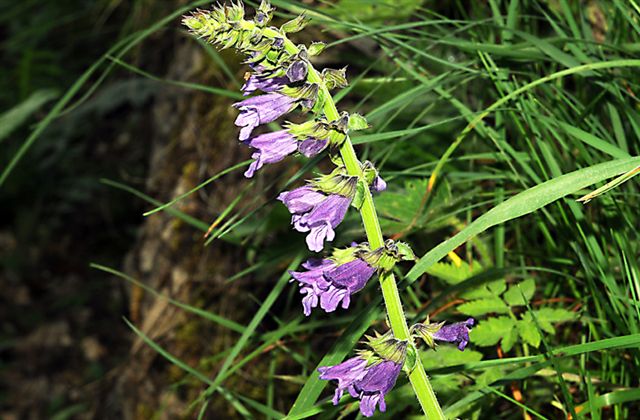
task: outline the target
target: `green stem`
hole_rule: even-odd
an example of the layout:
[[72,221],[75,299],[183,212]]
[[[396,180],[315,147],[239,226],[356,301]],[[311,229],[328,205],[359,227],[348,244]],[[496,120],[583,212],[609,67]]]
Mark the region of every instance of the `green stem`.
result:
[[[410,335],[396,282],[392,272],[380,275],[380,282],[388,317],[394,336],[401,340],[411,340]],[[420,359],[418,357],[415,367],[409,375],[409,379],[416,395],[427,418],[434,420],[446,419],[429,381]],[[384,245],[384,240],[370,190],[365,188],[363,204],[360,211],[370,249],[376,249]],[[330,93],[324,84],[320,74],[309,64],[308,75],[309,82],[316,83],[320,86],[321,96],[324,100],[323,110],[327,119],[331,121],[339,119],[340,115]],[[348,135],[339,151],[348,173],[360,177],[364,176],[361,166]],[[290,40],[285,39],[284,48],[291,54],[295,55],[299,52],[297,47]],[[278,32],[276,36],[283,36]]]

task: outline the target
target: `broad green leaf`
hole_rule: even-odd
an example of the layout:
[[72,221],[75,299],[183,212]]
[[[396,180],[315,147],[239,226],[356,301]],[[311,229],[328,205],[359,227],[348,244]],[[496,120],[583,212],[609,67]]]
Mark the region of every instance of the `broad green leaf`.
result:
[[530,213],[568,195],[576,192],[591,185],[631,170],[640,164],[640,156],[626,159],[619,159],[599,164],[572,172],[547,181],[524,191],[494,207],[474,221],[456,235],[433,248],[423,256],[409,272],[406,277],[410,283],[418,279],[426,270],[445,256],[471,238],[494,226]]
[[522,317],[522,319],[518,321],[517,325],[519,334],[523,341],[537,348],[540,344],[541,338],[540,332],[532,317],[530,313],[525,313]]
[[456,309],[463,314],[476,317],[490,313],[509,313],[509,308],[500,298],[486,298],[484,299],[479,299],[467,302],[456,307]]
[[511,332],[515,326],[515,320],[505,316],[500,316],[481,321],[478,325],[473,328],[470,333],[470,340],[474,345],[483,346],[491,346],[497,344],[500,340]]
[[505,352],[509,352],[512,348],[518,341],[519,334],[518,333],[517,328],[513,328],[509,330],[509,331],[503,338],[501,342],[502,350]]
[[495,281],[489,282],[473,289],[460,295],[461,298],[466,299],[495,298],[496,298],[505,291],[507,287],[505,279],[500,279]]
[[457,284],[481,272],[483,268],[480,263],[474,260],[472,264],[467,263],[466,261],[462,260],[459,266],[453,263],[445,262],[440,262],[434,265],[427,270],[427,273],[442,280],[451,285]]
[[503,298],[509,306],[524,306],[530,301],[534,294],[535,290],[535,279],[527,279],[511,286],[509,288],[503,296]]
[[550,334],[555,334],[555,329],[552,323],[557,323],[571,321],[577,318],[577,314],[568,310],[560,308],[543,308],[532,312],[540,328],[544,331]]

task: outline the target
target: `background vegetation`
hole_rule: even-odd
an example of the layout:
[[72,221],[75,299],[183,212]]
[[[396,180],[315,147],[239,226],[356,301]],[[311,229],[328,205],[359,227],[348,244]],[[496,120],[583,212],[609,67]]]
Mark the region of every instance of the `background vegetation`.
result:
[[[232,104],[244,72],[232,52],[221,53],[189,37],[180,26],[179,16],[207,2],[119,0],[35,2],[1,2],[0,137],[1,363],[0,418],[251,418],[356,417],[357,403],[332,407],[325,383],[308,378],[320,361],[342,360],[367,330],[385,328],[376,282],[356,296],[349,311],[303,317],[298,292],[285,272],[305,258],[303,236],[290,231],[287,212],[273,197],[319,163],[293,159],[272,166],[252,181],[241,177],[249,153],[237,145]],[[283,20],[306,9],[314,24],[294,38],[299,42],[324,41],[330,45],[318,66],[347,66],[351,85],[338,95],[342,107],[365,114],[374,127],[354,138],[361,156],[376,162],[390,188],[376,199],[385,235],[411,242],[417,255],[426,255],[401,284],[409,320],[460,320],[472,315],[479,320],[465,353],[444,345],[422,355],[447,416],[465,418],[636,418],[640,413],[640,287],[637,180],[633,179],[584,205],[575,199],[608,180],[640,166],[639,82],[640,6],[634,0],[588,1],[548,0],[426,1],[345,0],[329,2],[272,1]],[[399,381],[381,418],[401,418],[420,414],[407,382]],[[364,236],[354,212],[339,229],[337,245]],[[437,172],[433,190],[427,182]]]

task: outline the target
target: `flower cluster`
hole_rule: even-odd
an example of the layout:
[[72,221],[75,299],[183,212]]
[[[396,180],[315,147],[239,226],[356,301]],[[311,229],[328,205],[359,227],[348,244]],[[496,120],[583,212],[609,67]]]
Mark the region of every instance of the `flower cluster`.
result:
[[[252,161],[244,176],[250,178],[266,164],[275,164],[294,154],[311,157],[327,151],[336,167],[331,173],[306,181],[304,185],[281,193],[278,197],[291,214],[291,224],[296,231],[306,233],[306,245],[311,252],[323,252],[326,242],[334,241],[336,229],[351,206],[360,209],[371,194],[386,190],[386,183],[371,162],[358,162],[348,141],[350,131],[368,128],[367,119],[357,114],[337,113],[329,91],[347,85],[345,69],[324,69],[321,73],[315,70],[309,60],[324,50],[324,44],[296,45],[287,38],[287,34],[301,30],[307,23],[305,16],[299,16],[277,28],[269,25],[273,15],[273,8],[263,0],[252,19],[246,19],[242,3],[216,7],[211,10],[199,10],[184,18],[183,22],[192,33],[222,48],[234,48],[245,55],[249,69],[242,90],[245,99],[233,105],[239,112],[234,124],[239,128],[238,141],[252,149]],[[360,408],[363,415],[372,416],[378,406],[381,412],[386,410],[385,396],[393,387],[401,370],[412,370],[405,360],[416,360],[413,339],[418,336],[434,347],[435,340],[457,343],[462,351],[468,342],[468,329],[473,323],[473,319],[463,323],[446,326],[442,324],[416,324],[409,340],[398,340],[389,332],[381,336],[369,337],[367,350],[361,351],[354,357],[338,365],[319,368],[321,379],[339,381],[333,401],[337,405],[345,390],[361,401]],[[318,306],[326,312],[334,312],[339,306],[348,309],[353,295],[362,290],[374,275],[391,271],[398,261],[416,259],[408,244],[388,240],[381,246],[372,250],[368,243],[354,244],[344,249],[334,249],[330,256],[310,259],[303,264],[301,271],[291,271],[292,281],[299,283],[304,314],[308,316]],[[278,121],[295,111],[312,116],[303,122]],[[272,123],[280,124],[280,129],[266,133],[263,126]],[[352,158],[345,158],[344,150],[350,151]]]

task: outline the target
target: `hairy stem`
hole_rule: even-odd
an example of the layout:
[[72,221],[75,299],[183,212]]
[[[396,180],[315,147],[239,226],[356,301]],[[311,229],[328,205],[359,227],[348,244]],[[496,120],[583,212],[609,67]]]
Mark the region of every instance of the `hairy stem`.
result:
[[[395,278],[394,273],[387,273],[380,276],[380,282],[388,317],[394,337],[401,340],[411,340]],[[411,384],[425,414],[428,418],[434,420],[445,419],[444,415],[419,357],[415,367],[409,376]],[[365,188],[363,204],[360,210],[367,238],[371,249],[375,249],[383,246],[384,240],[370,190]],[[310,82],[319,84],[322,95],[325,101],[323,110],[327,119],[330,121],[339,119],[340,115],[331,95],[325,86],[320,75],[310,64],[308,78]],[[340,149],[340,153],[348,173],[359,177],[363,176],[361,166],[348,135]],[[297,46],[286,38],[284,48],[290,53],[294,55],[299,52]],[[282,36],[278,32],[272,35]]]

